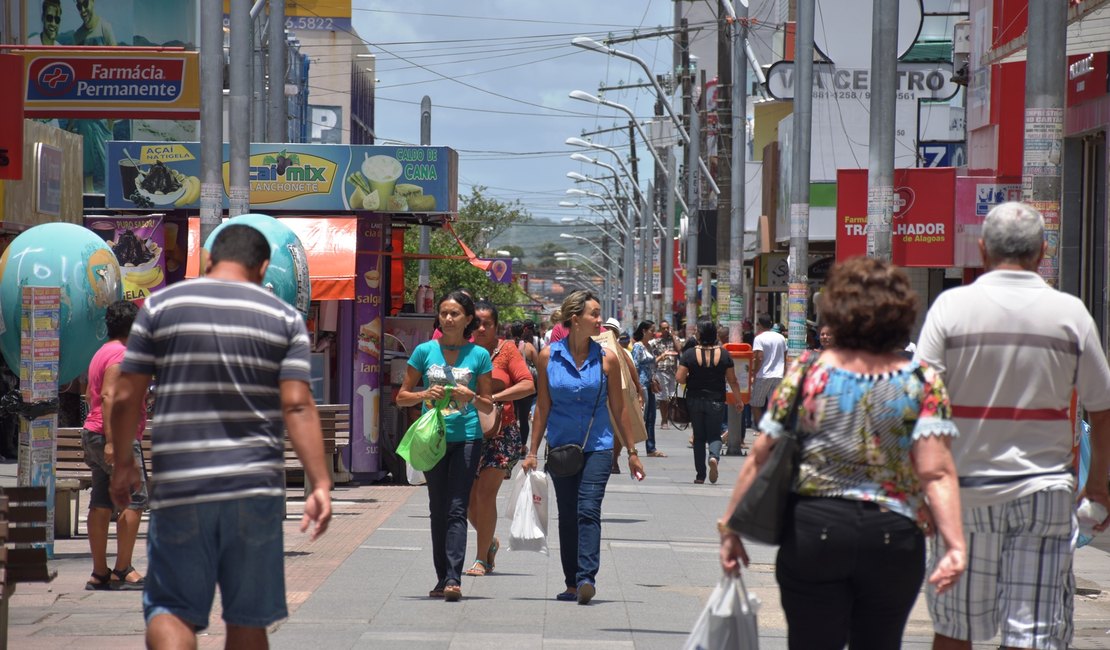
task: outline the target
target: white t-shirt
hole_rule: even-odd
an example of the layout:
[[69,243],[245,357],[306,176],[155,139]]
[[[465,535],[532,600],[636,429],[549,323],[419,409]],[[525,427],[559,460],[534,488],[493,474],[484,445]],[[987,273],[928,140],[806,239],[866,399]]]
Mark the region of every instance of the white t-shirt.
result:
[[782,378],[784,374],[787,342],[782,335],[770,330],[766,330],[755,337],[753,343],[753,351],[763,351],[762,365],[757,373],[756,378]]
[[929,309],[917,348],[917,355],[943,375],[960,435],[952,440],[952,453],[961,482],[961,502],[966,506],[995,505],[1047,489],[1075,489],[1071,472],[1074,435],[1067,413],[1073,388],[1078,391],[1080,404],[1092,411],[1110,410],[1110,369],[1093,319],[1080,299],[1051,288],[1036,273],[1020,271],[990,271],[972,284],[943,292]]

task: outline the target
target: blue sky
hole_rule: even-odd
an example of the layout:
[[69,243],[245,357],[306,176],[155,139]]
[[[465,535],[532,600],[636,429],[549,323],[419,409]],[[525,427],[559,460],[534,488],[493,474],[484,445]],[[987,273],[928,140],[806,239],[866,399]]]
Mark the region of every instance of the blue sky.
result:
[[[571,46],[570,41],[576,34],[600,38],[671,27],[674,9],[673,0],[565,0],[561,2],[502,0],[451,2],[428,0],[355,0],[353,15],[355,28],[377,56],[376,130],[380,143],[419,141],[419,99],[428,94],[433,102],[432,142],[460,151],[460,195],[468,194],[472,185],[487,186],[490,194],[507,201],[520,200],[534,216],[554,218],[576,214],[557,205],[573,182],[564,175],[570,170],[593,176],[608,173],[599,167],[570,160],[569,153],[582,150],[564,144],[565,138],[597,129],[627,124],[627,116],[616,110],[568,98],[568,93],[576,88],[596,95],[600,84],[615,85],[645,81],[643,70],[631,62]],[[668,35],[624,44],[619,47],[640,56],[659,74],[670,71],[673,43]],[[606,98],[630,106],[641,119],[652,115],[654,96],[649,88],[606,92]],[[593,137],[594,141],[627,152],[628,138],[627,131]],[[641,180],[650,177],[650,156],[640,146]],[[598,151],[602,160],[614,165],[610,155]]]

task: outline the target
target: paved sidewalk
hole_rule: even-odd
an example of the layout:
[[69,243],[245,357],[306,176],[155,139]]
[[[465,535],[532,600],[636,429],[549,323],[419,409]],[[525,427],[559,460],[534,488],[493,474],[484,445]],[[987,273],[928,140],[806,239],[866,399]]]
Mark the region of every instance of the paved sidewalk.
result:
[[[715,520],[721,515],[743,457],[722,458],[720,484],[696,485],[686,431],[660,430],[658,444],[669,458],[644,458],[649,479],[637,484],[625,473],[611,478],[603,506],[603,543],[597,597],[588,608],[552,599],[563,588],[553,507],[549,555],[501,550],[492,576],[463,579],[464,600],[456,605],[426,598],[435,581],[431,558],[425,489],[388,486],[338,487],[333,494],[336,512],[330,532],[314,544],[296,530],[300,513],[299,490],[292,490],[286,529],[286,579],[291,617],[273,628],[270,642],[276,648],[489,648],[679,648],[719,577]],[[12,648],[142,648],[141,594],[130,592],[87,592],[82,589],[91,567],[83,522],[81,537],[57,543],[58,580],[49,585],[21,585],[11,603]],[[785,628],[773,574],[774,548],[750,547],[753,564],[745,575],[749,588],[764,600],[760,616],[761,648],[786,648]],[[1110,592],[1077,597],[1075,648],[1110,648]],[[1080,589],[1110,589],[1110,554],[1092,547],[1078,552],[1075,571]],[[929,648],[932,630],[921,598],[908,627],[905,648]],[[217,600],[211,626],[201,639],[201,647],[221,647],[224,641]],[[145,571],[145,522],[136,551],[136,566]],[[14,464],[0,465],[0,484],[14,484]],[[506,541],[509,521],[499,518],[498,535]],[[499,509],[504,514],[509,488],[500,494]],[[472,534],[469,557],[474,558]]]

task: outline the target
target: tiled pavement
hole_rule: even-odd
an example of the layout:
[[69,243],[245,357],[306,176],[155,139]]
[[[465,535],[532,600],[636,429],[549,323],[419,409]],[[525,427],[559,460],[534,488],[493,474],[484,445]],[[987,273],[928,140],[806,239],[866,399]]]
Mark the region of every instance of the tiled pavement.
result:
[[[719,485],[694,485],[692,462],[684,431],[660,430],[659,445],[670,457],[644,459],[649,479],[637,484],[624,474],[611,478],[603,508],[603,545],[597,597],[589,608],[552,600],[562,588],[557,535],[549,535],[550,555],[502,551],[492,576],[463,579],[464,601],[454,605],[426,598],[435,580],[430,557],[426,499],[422,488],[386,486],[339,486],[333,493],[335,515],[329,532],[315,543],[299,532],[300,490],[291,490],[286,528],[286,583],[291,618],[274,626],[270,639],[274,648],[489,648],[679,648],[719,576],[713,523],[722,512],[742,457],[725,457]],[[90,567],[86,537],[56,543],[58,579],[50,585],[21,585],[12,600],[9,637],[14,648],[126,649],[143,647],[140,593],[83,591]],[[759,616],[762,648],[785,648],[785,629],[773,575],[774,549],[754,546],[747,584],[764,602]],[[1100,593],[1076,599],[1077,648],[1110,648],[1110,595]],[[1110,589],[1110,554],[1090,547],[1077,553],[1077,578],[1080,589]],[[932,631],[921,598],[907,628],[906,648],[928,648]],[[200,639],[200,647],[219,647],[224,641],[217,600],[211,626]],[[145,522],[136,551],[135,565],[145,570]],[[14,484],[14,465],[0,465],[0,484]],[[507,538],[508,520],[499,519],[498,536]],[[499,506],[504,513],[508,487],[500,495]]]

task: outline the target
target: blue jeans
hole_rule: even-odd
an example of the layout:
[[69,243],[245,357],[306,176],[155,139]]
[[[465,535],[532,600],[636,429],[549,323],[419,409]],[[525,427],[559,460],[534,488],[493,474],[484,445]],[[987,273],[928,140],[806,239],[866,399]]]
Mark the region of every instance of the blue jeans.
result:
[[445,455],[435,467],[425,473],[429,500],[433,560],[437,576],[437,588],[448,584],[461,585],[461,574],[466,553],[467,537],[467,516],[470,493],[481,457],[481,440],[462,442],[447,443]]
[[651,391],[649,386],[645,384],[644,389],[646,395],[644,403],[644,418],[647,435],[646,446],[646,451],[650,454],[656,450],[655,432],[656,414],[656,399],[655,394]]
[[560,555],[566,586],[571,589],[584,582],[595,584],[600,560],[601,526],[601,507],[612,464],[612,449],[585,453],[583,469],[577,474],[566,477],[552,477],[559,513]]
[[722,446],[721,435],[721,420],[727,416],[727,407],[725,403],[698,397],[688,397],[687,404],[690,416],[693,436],[693,449],[696,478],[703,481],[706,477],[706,446],[708,445],[709,458],[719,459]]
[[285,599],[283,529],[285,501],[282,497],[262,496],[159,508],[151,512],[147,544],[148,567],[143,598],[144,615],[147,622],[161,614],[175,615],[200,630],[207,628],[215,590],[219,584],[224,622],[242,627],[263,628],[288,616]]

